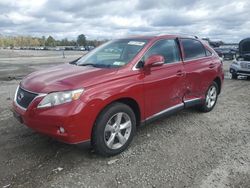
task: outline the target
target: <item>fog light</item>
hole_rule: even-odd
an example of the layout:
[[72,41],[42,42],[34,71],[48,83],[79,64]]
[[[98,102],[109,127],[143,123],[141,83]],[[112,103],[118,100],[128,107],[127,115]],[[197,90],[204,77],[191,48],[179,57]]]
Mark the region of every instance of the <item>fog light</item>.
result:
[[63,127],[59,127],[59,132],[61,133],[65,133],[65,129]]

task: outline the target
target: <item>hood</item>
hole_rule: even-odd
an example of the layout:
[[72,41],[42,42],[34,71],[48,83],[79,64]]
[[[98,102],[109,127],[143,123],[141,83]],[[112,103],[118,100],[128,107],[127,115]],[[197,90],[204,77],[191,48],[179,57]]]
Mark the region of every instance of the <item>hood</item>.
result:
[[240,41],[239,46],[239,53],[241,56],[248,55],[250,54],[250,38],[245,38],[247,39],[242,39],[244,40]]
[[70,90],[89,87],[89,86],[107,81],[114,77],[118,69],[102,69],[89,66],[78,66],[70,64],[64,64],[62,65],[56,66],[44,69],[30,74],[23,79],[21,83],[21,87],[27,90],[32,91],[38,93],[47,93],[55,91],[59,91]]

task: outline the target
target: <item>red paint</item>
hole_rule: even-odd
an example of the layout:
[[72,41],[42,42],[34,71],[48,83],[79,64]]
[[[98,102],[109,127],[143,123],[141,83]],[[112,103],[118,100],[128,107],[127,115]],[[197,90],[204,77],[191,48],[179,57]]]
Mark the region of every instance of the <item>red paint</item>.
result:
[[[222,69],[222,64],[214,51],[204,43],[205,47],[214,53],[215,55],[195,60],[170,64],[165,64],[161,66],[153,66],[144,69],[132,70],[134,66],[141,58],[144,54],[157,40],[177,38],[180,36],[169,35],[157,37],[146,37],[150,41],[133,60],[125,66],[118,68],[103,69],[86,66],[84,67],[67,64],[62,65],[32,73],[23,79],[20,85],[23,88],[30,91],[40,93],[49,93],[49,92],[70,90],[84,88],[84,92],[78,100],[49,108],[38,109],[37,106],[43,97],[37,98],[31,102],[26,111],[18,107],[14,101],[13,107],[16,112],[22,116],[25,125],[39,132],[53,137],[64,142],[71,143],[75,143],[90,140],[93,125],[99,113],[109,104],[117,100],[126,98],[133,99],[139,105],[140,111],[141,123],[147,118],[165,109],[181,103],[185,100],[197,98],[204,99],[205,92],[214,79],[219,78],[222,84],[224,77]],[[59,125],[65,128],[66,132],[61,134],[58,129]],[[183,48],[181,47],[183,55]]]

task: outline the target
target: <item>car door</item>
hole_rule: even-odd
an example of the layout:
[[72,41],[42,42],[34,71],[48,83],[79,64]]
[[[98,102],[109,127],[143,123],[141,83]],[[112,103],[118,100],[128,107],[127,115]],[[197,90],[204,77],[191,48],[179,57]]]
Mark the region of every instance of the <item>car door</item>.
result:
[[146,117],[149,117],[165,110],[171,107],[175,106],[182,105],[182,99],[184,92],[184,74],[183,70],[184,70],[183,64],[181,60],[178,46],[175,39],[163,39],[154,43],[152,47],[147,51],[142,60],[146,60],[149,56],[154,55],[162,55],[165,59],[164,65],[156,67],[152,67],[147,71],[144,72],[145,75],[144,80],[144,89],[146,113]]
[[204,46],[199,40],[193,39],[188,38],[188,39],[183,38],[181,39],[180,39],[182,47],[184,63],[184,70],[186,74],[185,82],[186,88],[186,92],[184,98],[184,102],[195,100],[198,100],[204,97],[204,95],[207,89],[212,82],[214,78],[213,78],[215,74],[215,64],[212,57],[212,53],[204,47]]

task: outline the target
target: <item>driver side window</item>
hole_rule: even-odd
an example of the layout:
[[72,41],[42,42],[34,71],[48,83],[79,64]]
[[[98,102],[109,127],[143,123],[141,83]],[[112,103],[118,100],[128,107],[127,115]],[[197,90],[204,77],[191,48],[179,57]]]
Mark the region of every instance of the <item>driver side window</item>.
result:
[[167,39],[165,40],[160,40],[155,43],[144,56],[143,59],[144,60],[146,60],[149,56],[154,55],[161,55],[163,56],[165,60],[165,64],[169,63],[178,62],[180,61],[180,57],[179,50],[177,46],[176,41],[173,39]]

